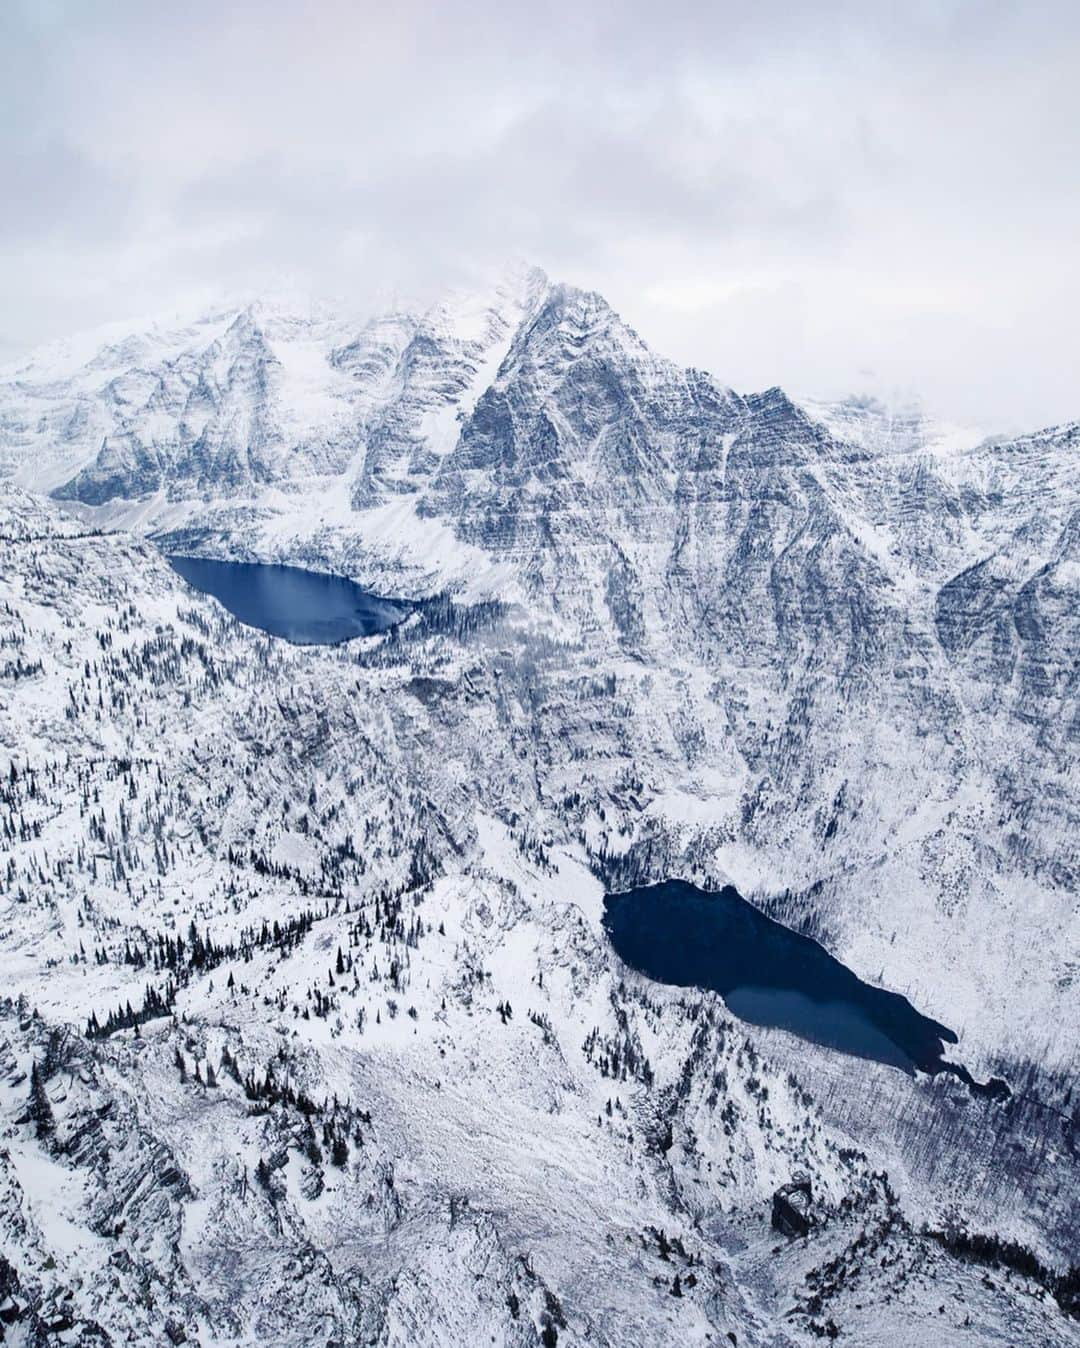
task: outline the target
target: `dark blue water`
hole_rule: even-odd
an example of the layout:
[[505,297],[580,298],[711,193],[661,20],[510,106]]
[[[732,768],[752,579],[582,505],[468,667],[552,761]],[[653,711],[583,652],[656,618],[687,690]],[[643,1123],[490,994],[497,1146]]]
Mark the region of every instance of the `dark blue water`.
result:
[[171,555],[168,562],[192,586],[215,597],[240,621],[297,644],[332,644],[384,631],[401,621],[409,612],[408,605],[375,597],[351,581],[290,566],[222,561]]
[[945,1044],[955,1043],[958,1037],[944,1025],[918,1012],[902,995],[865,983],[812,939],[795,932],[763,914],[730,887],[711,893],[679,879],[605,896],[604,925],[617,953],[626,963],[652,979],[670,984],[710,989],[721,994],[732,1013],[753,1024],[785,1029],[813,1042],[908,1071],[952,1072],[981,1094],[1008,1095],[1005,1084],[995,1081],[979,1087],[962,1066],[944,1061]]

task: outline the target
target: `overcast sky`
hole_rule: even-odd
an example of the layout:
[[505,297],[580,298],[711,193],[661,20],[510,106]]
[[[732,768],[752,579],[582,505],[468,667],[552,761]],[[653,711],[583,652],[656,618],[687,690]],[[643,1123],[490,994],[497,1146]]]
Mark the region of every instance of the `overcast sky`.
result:
[[1080,4],[943,0],[716,0],[601,3],[320,0],[213,0],[5,0],[0,6],[0,347],[14,355],[41,340],[108,321],[283,286],[365,307],[399,296],[425,296],[513,256],[535,261],[555,277],[600,290],[654,348],[745,390],[780,383],[798,393],[920,395],[931,408],[994,430],[1080,418]]

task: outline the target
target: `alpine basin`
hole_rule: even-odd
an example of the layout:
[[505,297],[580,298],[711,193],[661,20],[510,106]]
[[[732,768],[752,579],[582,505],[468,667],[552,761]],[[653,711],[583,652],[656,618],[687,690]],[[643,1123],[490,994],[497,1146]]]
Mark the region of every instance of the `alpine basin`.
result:
[[950,1071],[971,1083],[965,1070],[944,1061],[944,1045],[958,1040],[952,1030],[917,1011],[903,995],[864,982],[813,939],[793,931],[762,913],[731,887],[709,892],[678,879],[605,896],[604,925],[615,949],[624,962],[654,980],[681,986],[708,988],[721,994],[731,1012],[750,1023],[784,1029],[832,1048],[908,1071]]
[[284,565],[226,561],[174,555],[167,558],[174,569],[193,587],[216,598],[241,622],[300,645],[333,644],[387,630],[407,616],[410,606],[373,595],[348,579]]

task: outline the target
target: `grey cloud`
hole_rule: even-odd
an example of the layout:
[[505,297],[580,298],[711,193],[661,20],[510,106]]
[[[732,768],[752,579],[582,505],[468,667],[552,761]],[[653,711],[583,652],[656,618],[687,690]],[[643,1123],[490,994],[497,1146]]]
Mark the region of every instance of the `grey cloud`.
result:
[[1073,244],[1080,226],[1078,162],[1080,17],[1072,4],[796,2],[567,4],[404,3],[395,7],[341,2],[150,6],[124,1],[13,0],[0,19],[0,174],[14,203],[0,229],[0,267],[6,300],[0,343],[12,349],[135,309],[178,306],[213,290],[253,291],[280,278],[366,304],[392,284],[410,294],[461,281],[508,254],[528,256],[559,276],[602,290],[656,347],[738,384],[837,393],[865,384],[871,367],[882,387],[922,391],[935,407],[997,426],[1080,416],[1070,351],[1080,289]]

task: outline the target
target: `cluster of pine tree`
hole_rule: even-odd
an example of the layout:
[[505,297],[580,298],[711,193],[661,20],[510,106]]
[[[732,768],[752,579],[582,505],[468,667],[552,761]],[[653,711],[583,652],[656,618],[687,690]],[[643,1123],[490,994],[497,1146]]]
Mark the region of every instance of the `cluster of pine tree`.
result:
[[104,1022],[100,1022],[95,1012],[91,1013],[86,1030],[87,1038],[102,1039],[121,1029],[135,1029],[138,1033],[138,1027],[148,1021],[170,1014],[175,1000],[177,988],[175,983],[170,979],[160,991],[152,985],[147,986],[142,1006],[137,1009],[133,1008],[130,999],[107,1016]]
[[[157,972],[167,971],[172,975],[161,990],[148,986],[141,1009],[133,1009],[130,1000],[110,1014],[103,1024],[93,1012],[86,1027],[90,1038],[103,1038],[120,1029],[134,1028],[147,1021],[170,1013],[178,990],[194,977],[213,970],[223,963],[238,960],[249,962],[256,950],[269,947],[284,952],[296,946],[311,929],[318,916],[313,910],[306,910],[291,918],[269,924],[264,921],[259,931],[246,930],[238,942],[216,943],[208,931],[200,932],[193,919],[189,926],[187,939],[161,934],[141,947],[132,945],[130,939],[125,941],[123,962],[140,968],[149,965]],[[107,953],[101,950],[94,952],[97,963],[107,962]]]
[[647,1086],[652,1085],[654,1073],[636,1034],[631,1033],[627,1023],[619,1024],[619,1033],[615,1036],[602,1036],[598,1027],[594,1027],[584,1041],[583,1048],[586,1059],[599,1070],[602,1077],[625,1081],[629,1079],[638,1081]]
[[1075,1264],[1063,1272],[1048,1267],[1030,1248],[1012,1240],[1006,1240],[994,1234],[970,1233],[960,1228],[944,1230],[926,1229],[924,1233],[956,1257],[989,1267],[1010,1269],[1046,1288],[1055,1298],[1065,1313],[1075,1318],[1080,1318],[1080,1265]]

